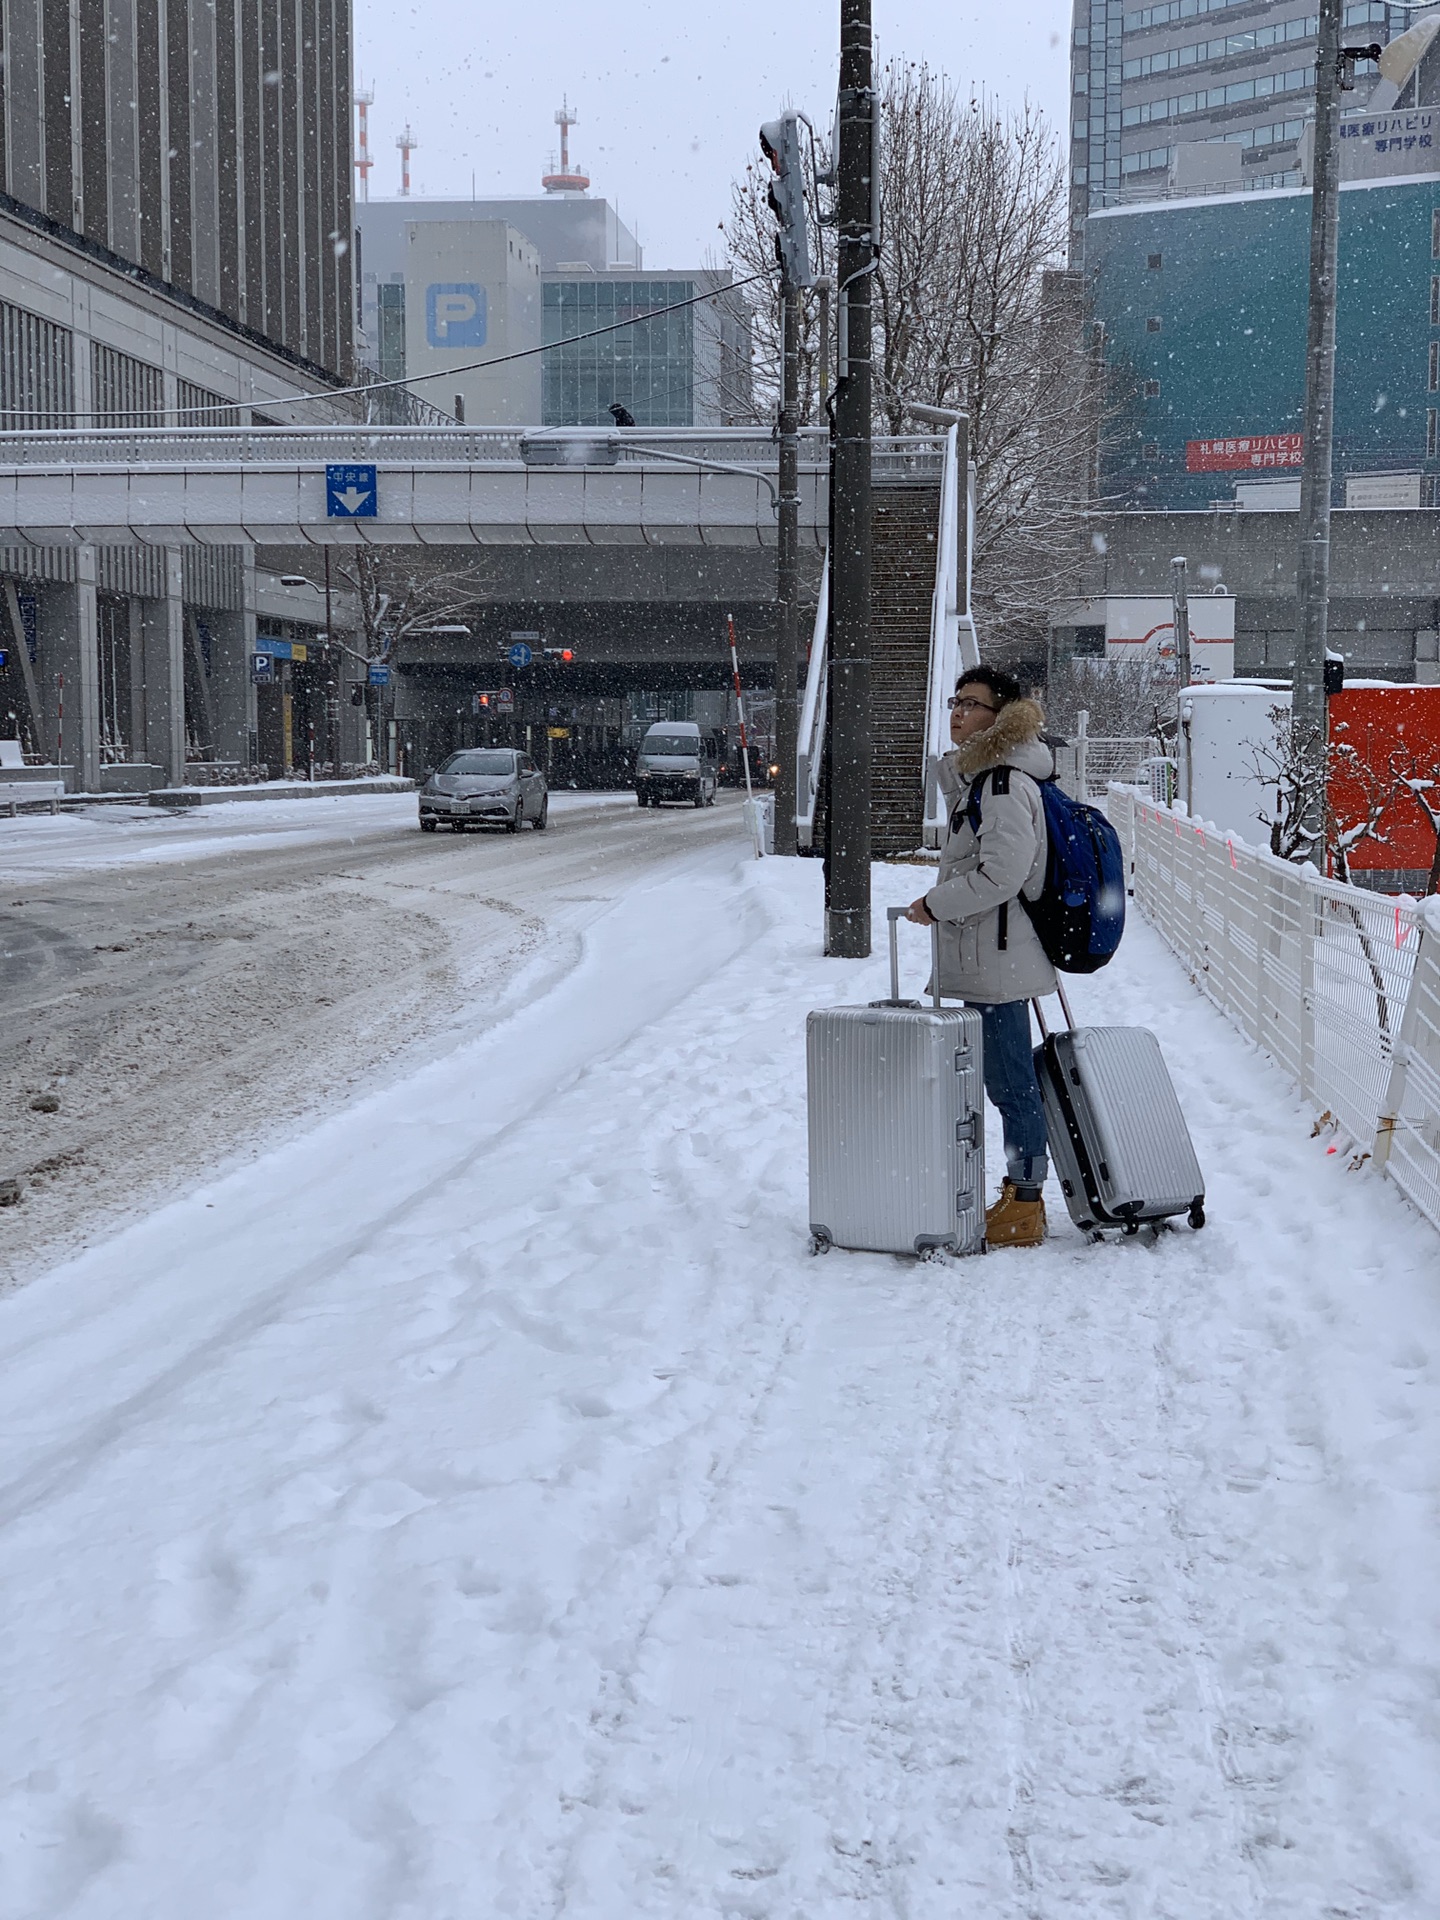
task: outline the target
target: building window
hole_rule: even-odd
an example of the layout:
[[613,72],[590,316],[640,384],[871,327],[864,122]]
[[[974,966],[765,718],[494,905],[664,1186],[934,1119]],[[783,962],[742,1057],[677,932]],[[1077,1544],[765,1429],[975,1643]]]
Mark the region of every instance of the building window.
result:
[[1433,393],[1440,390],[1440,341],[1431,340],[1429,347],[1428,390]]
[[[573,341],[543,356],[542,419],[546,425],[609,425],[608,408],[615,401],[627,407],[640,426],[691,426],[694,418],[695,309],[681,304],[694,298],[695,284],[688,280],[593,280],[551,281],[543,289],[543,339],[547,342]],[[613,326],[618,322],[631,322],[592,340],[576,341],[574,336]]]
[[0,300],[0,427],[8,431],[74,427],[71,331],[9,303]]
[[1440,207],[1432,211],[1432,257],[1440,259]]
[[239,408],[219,394],[182,378],[177,383],[178,422],[180,426],[213,427],[238,426],[242,424]]
[[388,283],[377,287],[377,354],[381,380],[403,380],[406,371],[405,334],[405,288],[402,284]]
[[1146,329],[1148,333],[1159,333],[1162,329],[1162,321],[1160,316],[1148,316],[1146,323]]
[[1313,67],[1306,67],[1177,96],[1141,103],[1123,109],[1122,124],[1128,128],[1203,112],[1251,100],[1306,90],[1313,85]]
[[1427,439],[1426,458],[1431,459],[1437,458],[1437,425],[1440,425],[1440,412],[1433,408],[1427,411]]
[[1154,398],[1159,397],[1161,390],[1161,383],[1157,380],[1145,380],[1143,389],[1145,398]]
[[1148,270],[1160,270],[1163,265],[1163,255],[1158,252],[1148,254],[1147,263]]
[[97,341],[92,341],[93,423],[100,427],[156,427],[164,424],[164,378],[160,369]]
[[1158,170],[1167,166],[1172,158],[1172,150],[1166,147],[1124,154],[1121,160],[1121,176],[1141,172]]
[[1440,326],[1440,276],[1436,276],[1431,279],[1430,296],[1430,321],[1432,325]]
[[1159,453],[1158,443],[1144,443],[1142,447],[1142,458],[1147,461],[1153,461],[1158,459]]
[[1104,657],[1106,650],[1106,629],[1104,625],[1085,625],[1076,627],[1073,648],[1074,655],[1078,657]]

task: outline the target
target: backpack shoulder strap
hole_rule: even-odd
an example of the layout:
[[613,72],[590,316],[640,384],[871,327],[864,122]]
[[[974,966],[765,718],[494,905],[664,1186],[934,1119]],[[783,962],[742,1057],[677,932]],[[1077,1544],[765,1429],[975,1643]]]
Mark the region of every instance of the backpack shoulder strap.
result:
[[1002,765],[983,770],[975,777],[964,810],[964,815],[974,832],[978,832],[982,817],[981,802],[984,785],[988,778],[991,792],[997,795],[1008,795],[1010,791],[1010,778],[1012,770],[1009,766]]

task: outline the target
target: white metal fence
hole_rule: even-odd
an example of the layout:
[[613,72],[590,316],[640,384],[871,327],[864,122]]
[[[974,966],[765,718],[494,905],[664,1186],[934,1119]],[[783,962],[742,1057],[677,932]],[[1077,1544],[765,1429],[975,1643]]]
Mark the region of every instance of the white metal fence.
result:
[[1326,879],[1159,804],[1135,787],[1111,786],[1106,807],[1126,846],[1137,904],[1188,968],[1199,988],[1297,1082],[1303,1094],[1354,1143],[1357,1159],[1371,1158],[1440,1230],[1440,903],[1393,899]]

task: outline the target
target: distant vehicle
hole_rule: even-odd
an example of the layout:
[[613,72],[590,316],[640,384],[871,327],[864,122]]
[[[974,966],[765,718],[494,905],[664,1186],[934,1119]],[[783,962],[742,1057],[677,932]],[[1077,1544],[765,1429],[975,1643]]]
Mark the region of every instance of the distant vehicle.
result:
[[651,726],[640,745],[636,761],[635,782],[639,805],[659,807],[666,800],[686,801],[698,808],[714,804],[719,770],[716,742],[693,722],[661,722]]
[[444,820],[457,833],[472,825],[504,825],[509,832],[517,832],[523,820],[529,819],[537,830],[544,830],[548,821],[548,790],[544,776],[529,755],[515,749],[479,748],[456,752],[427,779],[419,794],[419,815],[421,831],[434,832]]

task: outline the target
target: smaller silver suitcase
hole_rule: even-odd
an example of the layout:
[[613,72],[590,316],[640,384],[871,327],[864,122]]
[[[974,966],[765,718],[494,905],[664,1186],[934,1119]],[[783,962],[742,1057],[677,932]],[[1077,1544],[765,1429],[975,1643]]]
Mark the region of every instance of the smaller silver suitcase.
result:
[[932,1005],[900,998],[897,929],[906,909],[890,908],[891,997],[867,1006],[813,1011],[807,1021],[810,1223],[814,1247],[926,1254],[940,1248],[963,1254],[984,1250],[984,1139],[981,1016],[971,1009],[941,1007],[938,991],[938,941],[932,938]]
[[1046,1118],[1050,1156],[1074,1223],[1087,1232],[1115,1226],[1133,1234],[1140,1225],[1187,1212],[1192,1227],[1203,1227],[1205,1185],[1188,1129],[1155,1033],[1143,1028],[1081,1028],[1047,1035],[1041,1013],[1042,1044],[1034,1057]]

